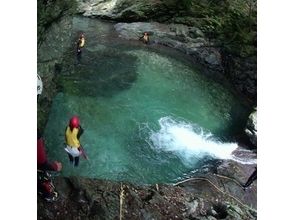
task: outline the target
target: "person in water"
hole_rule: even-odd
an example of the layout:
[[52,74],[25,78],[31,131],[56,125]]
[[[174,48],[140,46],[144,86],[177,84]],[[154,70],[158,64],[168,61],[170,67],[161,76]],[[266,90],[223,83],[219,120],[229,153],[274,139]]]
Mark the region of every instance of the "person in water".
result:
[[83,46],[84,48],[85,42],[85,38],[84,34],[81,34],[79,37],[79,38],[76,44],[77,48],[77,57],[80,62],[82,51]]
[[248,179],[247,181],[243,186],[244,190],[245,189],[250,186],[253,182],[254,181],[257,179],[257,168],[256,166],[254,171]]
[[65,149],[68,154],[69,158],[71,164],[74,164],[74,166],[78,166],[79,164],[79,157],[83,152],[82,153],[82,148],[79,139],[80,137],[83,133],[83,129],[80,125],[80,122],[78,117],[77,116],[73,116],[70,120],[68,125],[65,130],[65,137],[66,145],[67,145]]
[[48,162],[45,147],[45,142],[42,136],[40,131],[38,129],[37,134],[37,172],[37,186],[38,194],[40,194],[45,200],[50,202],[55,201],[56,201],[58,197],[58,193],[55,190],[55,188],[51,179],[50,176],[47,171],[61,171],[62,167],[61,163],[56,161],[52,162]]
[[143,41],[143,43],[148,44],[149,42],[149,36],[147,32],[146,32],[142,35],[144,36],[142,36],[138,39]]

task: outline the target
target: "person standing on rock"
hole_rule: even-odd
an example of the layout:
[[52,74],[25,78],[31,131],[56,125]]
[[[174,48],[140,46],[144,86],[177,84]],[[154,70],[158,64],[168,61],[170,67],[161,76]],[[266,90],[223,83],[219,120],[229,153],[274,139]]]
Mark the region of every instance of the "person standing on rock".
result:
[[48,162],[45,147],[45,143],[40,131],[38,129],[37,134],[37,172],[37,184],[38,194],[42,195],[45,200],[50,202],[55,201],[56,201],[58,197],[58,193],[55,190],[55,188],[51,179],[50,176],[47,171],[61,171],[62,167],[61,163],[56,161],[52,162]]
[[79,164],[79,156],[82,154],[86,157],[82,147],[79,140],[80,137],[83,133],[83,129],[80,125],[80,122],[78,116],[73,116],[70,120],[68,125],[65,130],[65,136],[66,146],[65,150],[68,154],[70,162],[72,165],[73,163],[76,168]]
[[76,41],[77,51],[77,57],[78,61],[80,61],[82,52],[82,48],[84,47],[85,43],[85,37],[83,33],[79,36],[79,38],[77,42]]

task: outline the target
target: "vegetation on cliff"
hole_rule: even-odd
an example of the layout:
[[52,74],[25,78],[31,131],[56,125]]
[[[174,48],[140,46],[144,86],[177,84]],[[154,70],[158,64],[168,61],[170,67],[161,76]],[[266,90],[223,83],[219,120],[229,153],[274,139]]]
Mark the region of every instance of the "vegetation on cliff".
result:
[[[217,44],[235,55],[245,56],[243,57],[254,55],[256,54],[257,20],[257,0],[221,0],[223,1],[215,0],[183,0],[185,1],[180,1],[183,12],[180,9],[178,15],[172,18],[172,21],[176,23],[184,23],[188,25],[200,27],[209,39],[215,39]],[[186,16],[181,17],[181,14]]]

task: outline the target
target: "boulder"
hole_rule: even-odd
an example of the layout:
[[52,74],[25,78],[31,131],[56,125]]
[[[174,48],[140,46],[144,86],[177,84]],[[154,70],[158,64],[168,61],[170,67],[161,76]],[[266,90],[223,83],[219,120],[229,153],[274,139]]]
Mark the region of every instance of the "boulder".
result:
[[141,1],[135,0],[77,0],[78,4],[78,12],[84,15],[84,16],[105,18],[114,20],[127,21],[141,21],[158,17],[170,17],[177,12],[174,8],[177,8],[177,2],[172,0],[139,0]]

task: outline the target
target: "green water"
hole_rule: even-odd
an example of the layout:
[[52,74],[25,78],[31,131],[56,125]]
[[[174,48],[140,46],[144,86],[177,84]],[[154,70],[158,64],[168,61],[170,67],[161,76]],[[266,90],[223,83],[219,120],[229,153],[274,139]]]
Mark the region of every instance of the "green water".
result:
[[[159,121],[165,119],[172,122],[173,126],[178,126],[190,130],[200,137],[199,128],[211,133],[215,138],[224,142],[231,140],[234,134],[238,133],[245,122],[248,112],[229,91],[220,84],[208,79],[196,69],[186,63],[179,61],[180,57],[172,56],[162,53],[155,52],[144,45],[127,45],[119,40],[114,43],[103,38],[99,41],[90,41],[86,46],[80,64],[76,64],[74,57],[69,56],[64,62],[64,67],[60,74],[59,83],[62,89],[54,99],[48,122],[45,131],[46,145],[50,159],[58,160],[63,163],[62,175],[77,175],[116,180],[124,180],[142,183],[173,182],[194,171],[202,165],[201,158],[189,150],[181,148],[177,151],[177,140],[172,142],[174,151],[162,147],[166,142],[156,143],[156,140],[151,138],[154,134],[167,138],[167,146],[171,145],[169,134],[157,133],[163,129]],[[81,124],[85,131],[81,138],[81,142],[89,157],[89,162],[80,157],[80,167],[74,168],[70,165],[67,155],[63,148],[64,138],[64,131],[69,119],[74,114],[79,115]],[[76,19],[76,31],[83,28],[87,28],[86,37],[96,38],[95,21],[84,19]],[[97,22],[100,26],[100,33],[107,32],[110,27]],[[180,156],[187,153],[192,154],[192,159]],[[167,123],[163,126],[172,126]]]

